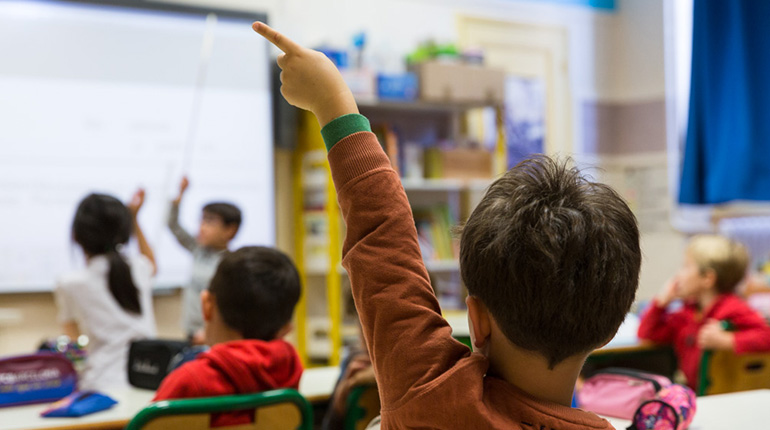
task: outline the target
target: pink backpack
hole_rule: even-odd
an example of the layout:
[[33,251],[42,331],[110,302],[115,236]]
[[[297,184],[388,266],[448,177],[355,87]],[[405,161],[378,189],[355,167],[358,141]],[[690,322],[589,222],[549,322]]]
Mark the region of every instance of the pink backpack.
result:
[[671,381],[663,376],[622,368],[609,368],[601,371],[586,380],[578,394],[578,404],[580,408],[606,416],[631,420],[642,403],[655,399],[659,391],[672,385]]
[[637,410],[627,430],[683,430],[688,428],[694,417],[696,410],[696,395],[690,388],[680,385],[672,385],[659,391],[657,398],[643,403]]

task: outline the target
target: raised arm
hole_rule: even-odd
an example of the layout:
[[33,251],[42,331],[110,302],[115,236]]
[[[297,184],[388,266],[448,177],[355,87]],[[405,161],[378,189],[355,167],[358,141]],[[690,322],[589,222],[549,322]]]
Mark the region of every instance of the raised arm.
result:
[[145,191],[139,188],[132,198],[128,206],[132,216],[133,232],[137,240],[140,252],[143,255],[150,261],[153,269],[153,275],[157,274],[157,266],[153,250],[147,241],[138,221],[138,214],[144,203],[145,195]]
[[314,113],[322,127],[322,133],[329,152],[329,161],[347,231],[343,251],[343,263],[350,277],[354,297],[377,379],[383,408],[394,409],[405,403],[471,351],[452,338],[450,328],[442,316],[422,260],[410,206],[400,180],[371,130],[367,119],[357,114],[358,110],[353,97],[336,68],[323,54],[302,47],[261,23],[255,23],[253,28],[284,52],[277,60],[281,69],[282,93],[289,103]]
[[173,234],[181,246],[191,252],[197,247],[197,240],[179,224],[179,208],[185,192],[189,185],[188,177],[183,177],[180,183],[179,195],[171,202],[168,215],[167,224]]

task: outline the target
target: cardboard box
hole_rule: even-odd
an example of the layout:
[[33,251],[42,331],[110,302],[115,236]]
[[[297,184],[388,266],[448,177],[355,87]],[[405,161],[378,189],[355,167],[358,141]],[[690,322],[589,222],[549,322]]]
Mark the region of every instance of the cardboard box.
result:
[[505,74],[503,70],[474,65],[436,61],[431,61],[417,64],[414,69],[419,78],[420,92],[420,100],[432,102],[485,103],[502,103],[504,96],[504,84]]
[[426,178],[441,178],[466,180],[473,179],[485,179],[493,177],[493,157],[491,152],[481,149],[458,148],[449,150],[440,150],[436,148],[432,148],[425,151]]

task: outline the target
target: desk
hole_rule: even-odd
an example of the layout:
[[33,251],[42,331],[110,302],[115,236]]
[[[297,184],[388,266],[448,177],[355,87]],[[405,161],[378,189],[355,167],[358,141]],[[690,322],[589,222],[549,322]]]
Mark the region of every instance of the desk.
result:
[[[134,415],[151,402],[156,392],[147,390],[132,387],[109,394],[119,402],[112,409],[78,418],[41,418],[40,413],[47,408],[48,404],[43,404],[4,408],[0,408],[0,430],[23,430],[42,429],[73,430],[122,429]],[[311,403],[327,401],[331,395],[340,372],[339,367],[323,367],[304,370],[300,383],[299,392],[308,399]]]
[[469,329],[467,313],[466,311],[449,311],[444,316],[446,320],[449,324],[452,329],[452,333],[453,337],[458,338],[470,338],[470,329]]
[[[635,314],[629,313],[613,339],[604,347],[594,352],[596,354],[625,352],[631,352],[642,349],[650,349],[655,347],[639,341],[637,337],[637,332],[639,324],[639,318]],[[467,313],[466,311],[449,311],[444,314],[444,317],[452,329],[452,336],[458,339],[470,337],[470,332]]]
[[119,403],[111,409],[79,418],[41,418],[39,414],[50,405],[44,404],[14,407],[0,409],[0,428],[5,430],[40,429],[82,430],[93,429],[122,429],[134,415],[152,400],[155,394],[153,390],[145,390],[132,387],[128,389],[110,394]]
[[[767,428],[770,418],[770,390],[750,391],[701,397],[697,397],[696,404],[697,408],[695,416],[689,430],[722,430]],[[619,430],[624,429],[630,425],[630,421],[614,418],[607,418],[614,427]]]
[[305,370],[301,379],[299,387],[299,391],[310,403],[315,403],[328,401],[332,394],[337,381],[340,375],[340,366],[332,366],[330,367],[311,368]]

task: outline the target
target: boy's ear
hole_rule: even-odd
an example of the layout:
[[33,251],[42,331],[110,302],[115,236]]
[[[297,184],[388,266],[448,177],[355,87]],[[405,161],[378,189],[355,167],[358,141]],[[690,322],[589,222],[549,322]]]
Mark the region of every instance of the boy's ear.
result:
[[201,292],[201,303],[202,315],[205,322],[210,322],[213,314],[214,306],[214,298],[212,294],[206,289]]
[[275,337],[275,341],[283,338],[289,334],[293,329],[294,327],[292,322],[291,321],[287,323],[276,333]]
[[237,233],[239,228],[239,226],[233,224],[231,225],[226,225],[225,228],[225,232],[227,239],[228,242],[232,240],[233,240]]
[[473,296],[469,296],[465,299],[468,310],[468,316],[471,341],[475,350],[482,350],[487,344],[491,335],[491,324],[489,312],[486,306],[477,298]]

